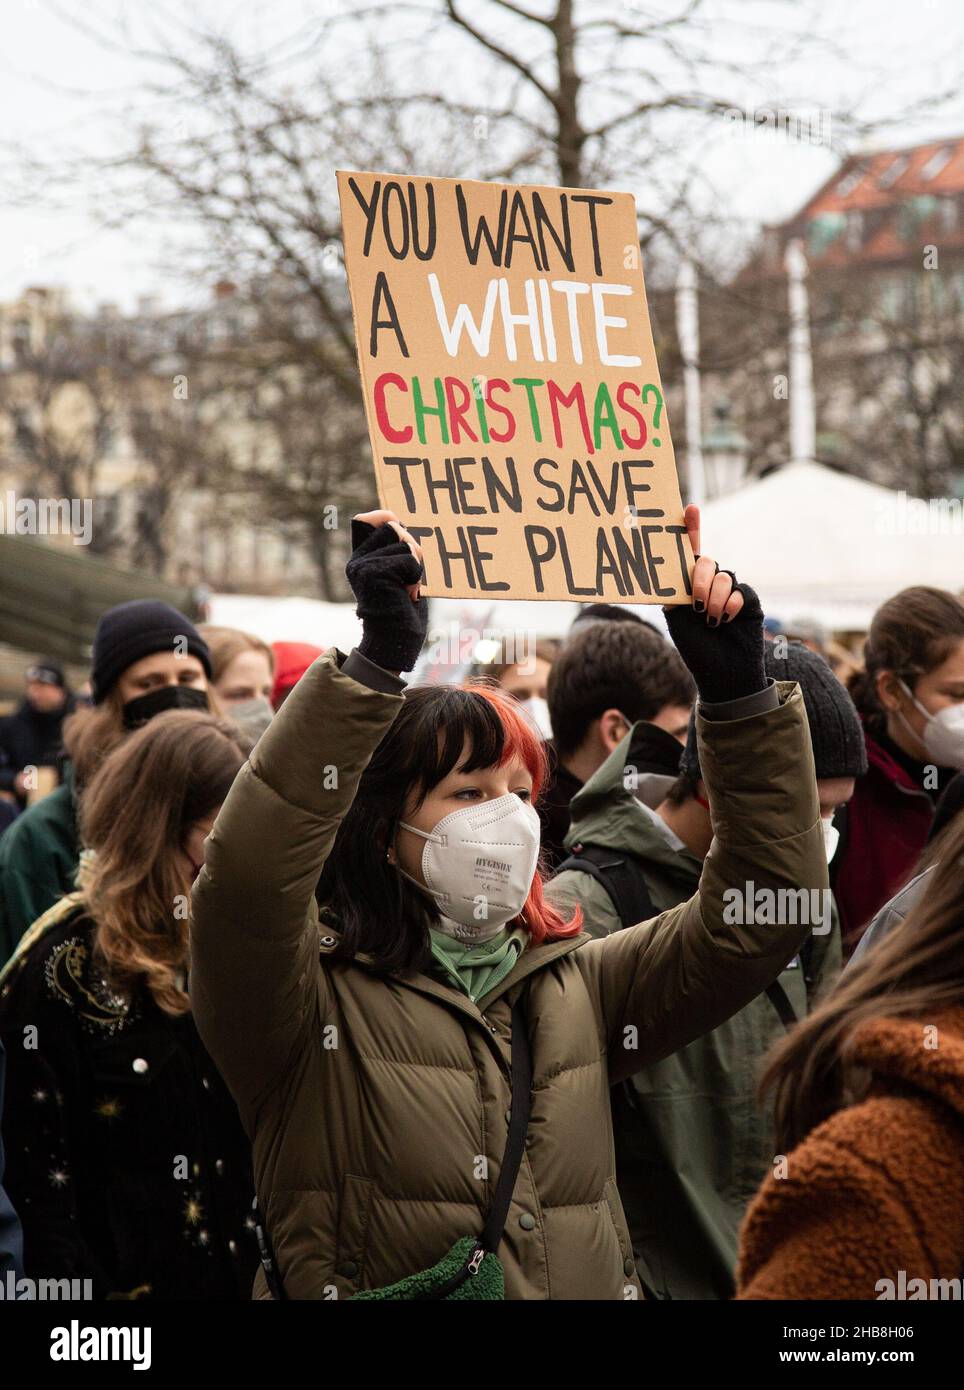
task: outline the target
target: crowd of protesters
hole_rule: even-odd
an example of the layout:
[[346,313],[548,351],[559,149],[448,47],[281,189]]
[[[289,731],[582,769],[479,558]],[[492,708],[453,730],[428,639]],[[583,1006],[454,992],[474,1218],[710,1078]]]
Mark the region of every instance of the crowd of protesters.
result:
[[696,560],[692,603],[665,610],[669,641],[635,609],[585,606],[565,640],[497,651],[459,685],[405,683],[423,654],[427,625],[419,546],[389,512],[357,517],[347,571],[363,632],[350,654],[201,625],[157,600],[133,600],[101,615],[84,684],[47,656],[30,664],[20,705],[0,723],[0,1274],[87,1281],[93,1298],[875,1299],[888,1280],[954,1281],[964,1272],[964,601],[929,587],[904,588],[876,612],[860,657],[811,622],[784,633],[750,586],[700,552],[698,512],[686,511]]

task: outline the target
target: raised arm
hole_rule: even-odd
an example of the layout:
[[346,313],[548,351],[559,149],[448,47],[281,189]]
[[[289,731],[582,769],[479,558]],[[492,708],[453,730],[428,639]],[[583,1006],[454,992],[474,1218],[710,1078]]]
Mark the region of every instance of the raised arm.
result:
[[[400,709],[402,685],[395,673],[414,664],[425,631],[425,601],[408,597],[421,569],[407,542],[387,526],[366,526],[347,568],[365,625],[362,645],[347,657],[332,652],[317,660],[294,689],[235,780],[205,846],[205,862],[194,889],[190,989],[194,1014],[202,1037],[246,1117],[283,1074],[326,1008],[318,962],[318,925],[313,892],[368,760]],[[394,611],[399,593],[413,616]],[[381,625],[394,613],[387,632]]]
[[700,693],[697,730],[702,776],[710,803],[714,837],[695,896],[651,921],[588,944],[577,956],[596,995],[609,1050],[611,1080],[622,1079],[716,1027],[762,991],[798,951],[817,917],[820,930],[828,883],[809,730],[802,696],[796,684],[773,685],[764,675],[762,613],[756,594],[703,556],[693,572],[694,606],[666,612],[671,634],[695,679]]

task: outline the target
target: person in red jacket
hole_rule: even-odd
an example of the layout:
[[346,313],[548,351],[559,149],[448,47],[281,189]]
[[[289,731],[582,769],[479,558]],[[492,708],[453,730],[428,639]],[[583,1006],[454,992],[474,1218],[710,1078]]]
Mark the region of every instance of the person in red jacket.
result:
[[873,916],[908,880],[925,845],[938,798],[956,770],[964,768],[964,603],[949,592],[919,585],[902,591],[881,606],[872,621],[864,653],[865,668],[848,685],[864,724],[868,766],[847,809],[841,846],[831,867],[831,880],[843,928],[845,953],[852,953]]
[[943,834],[930,884],[901,924],[846,971],[836,989],[779,1044],[769,1061],[760,1086],[763,1098],[773,1106],[774,1164],[748,1211],[741,1233],[738,1297],[745,1300],[912,1300],[958,1298],[964,1262],[964,873],[964,819],[957,817]]

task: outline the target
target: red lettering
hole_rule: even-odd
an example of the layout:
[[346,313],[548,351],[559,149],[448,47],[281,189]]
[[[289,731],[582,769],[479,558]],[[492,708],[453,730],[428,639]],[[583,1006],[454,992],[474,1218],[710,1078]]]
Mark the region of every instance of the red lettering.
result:
[[[452,444],[458,444],[462,442],[461,430],[464,430],[469,440],[478,443],[478,437],[465,419],[466,410],[472,401],[472,395],[465,383],[455,377],[447,376],[444,381],[446,399],[448,407]],[[461,393],[461,401],[456,400],[456,392]]]
[[385,401],[385,389],[389,384],[406,393],[409,389],[404,379],[396,373],[383,373],[376,379],[373,389],[373,398],[377,424],[383,436],[392,443],[403,444],[409,442],[413,436],[413,429],[410,424],[402,429],[395,429],[389,422]]
[[511,411],[504,406],[498,404],[492,398],[492,393],[496,388],[504,392],[510,392],[510,387],[508,381],[500,378],[487,378],[484,399],[488,411],[494,411],[505,418],[507,423],[505,431],[496,431],[489,422],[489,434],[492,441],[498,443],[507,443],[514,438],[516,431],[516,423],[515,418]]
[[558,406],[570,407],[575,404],[578,411],[586,449],[590,454],[594,453],[594,445],[586,408],[582,384],[578,381],[567,396],[556,383],[550,379],[546,383],[552,416],[556,447],[564,447]]
[[630,437],[624,428],[619,431],[625,446],[632,448],[640,448],[646,443],[647,433],[645,418],[623,398],[626,391],[633,392],[641,398],[641,390],[634,382],[621,382],[617,390],[616,397],[618,405],[638,422],[641,431],[637,437]]

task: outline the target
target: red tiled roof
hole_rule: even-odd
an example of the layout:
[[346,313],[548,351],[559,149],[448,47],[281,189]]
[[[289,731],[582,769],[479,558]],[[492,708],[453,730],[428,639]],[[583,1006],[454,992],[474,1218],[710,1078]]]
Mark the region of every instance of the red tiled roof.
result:
[[[916,195],[946,195],[964,192],[964,138],[931,142],[910,149],[881,151],[873,154],[851,156],[795,216],[793,222],[829,212],[842,212],[888,206]],[[943,162],[937,157],[945,152],[949,157]]]

